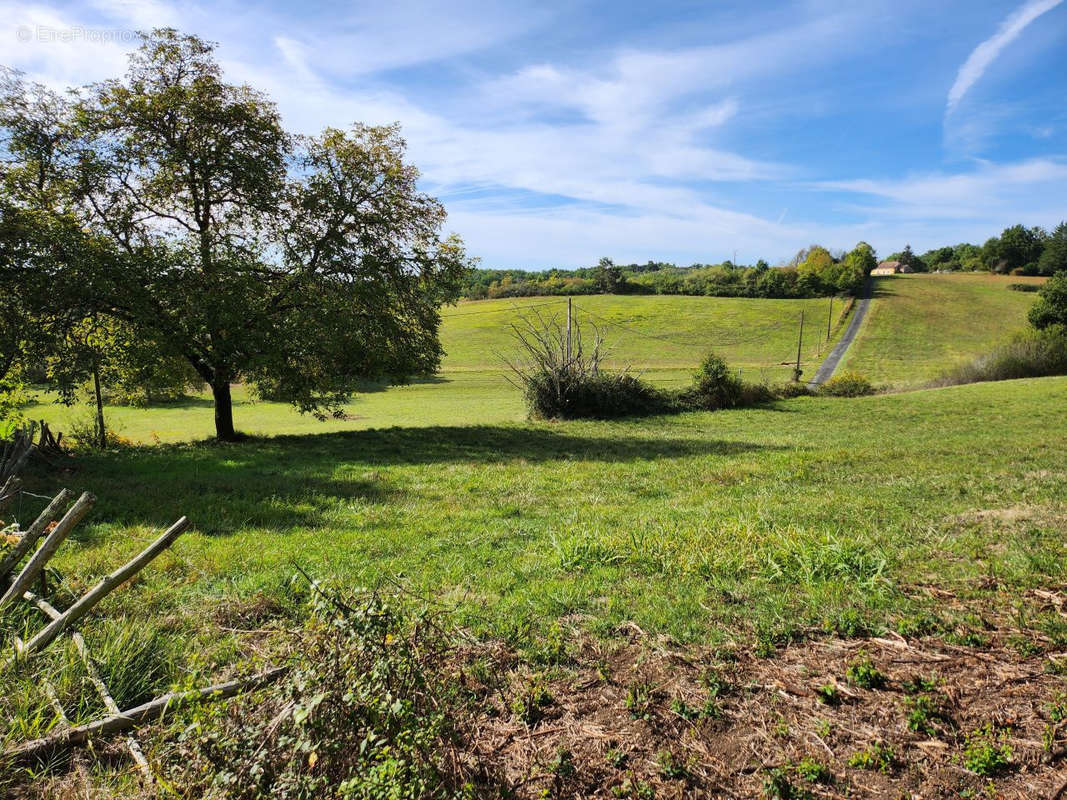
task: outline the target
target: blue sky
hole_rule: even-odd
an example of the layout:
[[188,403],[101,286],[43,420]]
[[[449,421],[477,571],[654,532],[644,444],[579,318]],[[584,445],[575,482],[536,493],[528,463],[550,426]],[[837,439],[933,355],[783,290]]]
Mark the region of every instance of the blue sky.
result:
[[231,80],[247,81],[275,98],[290,129],[311,133],[332,124],[401,122],[424,187],[446,203],[449,229],[460,234],[485,267],[588,266],[605,254],[623,262],[653,259],[690,262],[781,260],[814,241],[842,249],[866,239],[884,256],[910,242],[916,250],[961,241],[981,242],[1011,223],[1052,226],[1067,216],[1067,2],[1063,0],[829,2],[501,2],[213,3],[113,0],[53,4],[0,1],[0,61],[54,86],[79,84],[121,74],[134,30],[169,24],[220,43],[218,56]]

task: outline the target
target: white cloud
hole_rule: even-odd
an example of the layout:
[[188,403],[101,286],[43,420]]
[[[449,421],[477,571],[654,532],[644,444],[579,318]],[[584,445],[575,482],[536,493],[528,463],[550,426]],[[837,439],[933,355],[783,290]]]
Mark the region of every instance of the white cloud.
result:
[[44,5],[0,2],[0,41],[3,45],[0,63],[23,70],[31,78],[57,90],[120,74],[126,68],[126,54],[133,45],[129,31],[121,28],[109,29],[98,24],[95,20],[59,12]]
[[[317,18],[314,8],[299,17],[268,9],[258,12],[254,31],[240,15],[179,0],[96,0],[58,12],[42,0],[29,4],[0,0],[0,37],[13,44],[0,58],[57,88],[121,75],[134,42],[19,43],[16,25],[130,29],[172,24],[222,43],[217,55],[228,79],[254,85],[276,101],[289,128],[306,134],[359,121],[375,124],[401,122],[411,161],[421,168],[426,188],[446,200],[450,225],[489,266],[587,265],[606,253],[625,261],[653,258],[717,260],[738,251],[739,260],[784,258],[812,240],[843,249],[863,238],[890,251],[909,239],[917,249],[952,236],[983,238],[1011,221],[1046,224],[1063,209],[1059,188],[1067,176],[1067,162],[1049,158],[1008,165],[985,165],[963,175],[932,173],[895,179],[799,183],[804,174],[798,167],[753,155],[737,144],[737,132],[780,119],[782,104],[809,102],[773,89],[775,81],[844,60],[870,46],[862,32],[870,8],[842,13],[833,1],[801,23],[732,41],[687,47],[604,50],[490,72],[470,61],[454,62],[439,97],[429,97],[401,82],[390,83],[393,70],[484,50],[543,24],[551,12],[511,12],[507,3],[471,0],[448,6],[411,0],[388,6],[365,6]],[[740,196],[754,186],[754,192],[779,192],[769,217],[744,212]],[[843,194],[845,204],[817,212],[795,198],[806,188]],[[812,218],[852,220],[819,223]]]
[[947,97],[946,113],[952,113],[967,92],[983,75],[1002,50],[1018,38],[1025,28],[1040,16],[1059,5],[1064,0],[1029,0],[1003,21],[997,32],[991,37],[978,45],[961,67]]
[[982,163],[973,172],[958,174],[928,173],[887,180],[848,180],[812,184],[812,188],[855,194],[861,199],[846,208],[855,215],[870,220],[899,244],[908,239],[917,248],[944,244],[949,240],[980,242],[1010,225],[1020,223],[1053,227],[1067,216],[1063,203],[1063,186],[1067,178],[1067,159],[1038,158],[1007,164]]

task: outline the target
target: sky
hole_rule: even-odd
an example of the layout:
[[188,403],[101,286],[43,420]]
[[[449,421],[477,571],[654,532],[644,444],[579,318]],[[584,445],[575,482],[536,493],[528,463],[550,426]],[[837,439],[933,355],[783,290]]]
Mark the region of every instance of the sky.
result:
[[306,134],[354,123],[400,123],[424,190],[440,197],[449,213],[447,231],[458,233],[485,268],[588,267],[605,255],[619,262],[782,262],[812,242],[843,250],[867,240],[884,256],[909,244],[917,251],[964,241],[979,243],[1015,222],[1051,228],[1067,217],[1067,4],[1064,0],[870,0],[767,2],[541,0],[525,4],[495,0],[287,3],[95,0],[61,3],[0,1],[0,63],[57,88],[121,76],[138,31],[168,25],[218,43],[217,57],[231,82],[247,82],[275,100],[289,129]]

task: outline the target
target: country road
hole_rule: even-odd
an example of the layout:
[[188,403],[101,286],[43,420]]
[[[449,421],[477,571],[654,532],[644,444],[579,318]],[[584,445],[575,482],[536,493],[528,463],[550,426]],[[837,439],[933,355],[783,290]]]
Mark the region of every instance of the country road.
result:
[[847,327],[839,341],[817,370],[815,374],[809,382],[809,386],[816,387],[828,380],[833,374],[857,334],[868,309],[872,294],[873,280],[869,278],[864,288],[862,297],[858,299]]

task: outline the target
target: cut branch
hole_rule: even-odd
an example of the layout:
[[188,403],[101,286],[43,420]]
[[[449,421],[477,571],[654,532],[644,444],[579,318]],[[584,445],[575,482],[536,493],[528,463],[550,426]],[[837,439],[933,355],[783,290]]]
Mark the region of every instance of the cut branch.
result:
[[4,483],[0,491],[0,512],[6,511],[16,496],[21,485],[21,481],[16,477],[11,475]]
[[83,746],[94,737],[125,731],[145,722],[153,721],[162,717],[168,709],[174,709],[191,702],[215,699],[226,699],[242,691],[257,688],[275,680],[287,671],[287,667],[278,667],[247,679],[230,681],[187,692],[172,692],[129,710],[77,727],[64,729],[48,736],[31,741],[7,750],[3,753],[3,760],[13,764],[28,762],[60,749]]
[[[122,713],[103,680],[90,656],[84,638],[79,632],[75,631],[71,636],[85,667],[89,678],[108,711],[114,716]],[[127,737],[126,743],[132,757],[149,783],[154,782],[155,777],[137,739],[132,734]],[[58,619],[62,614],[46,601],[30,592],[24,592],[24,598],[35,605],[51,619]],[[53,703],[64,722],[68,722],[56,697]]]
[[157,556],[185,531],[189,524],[188,519],[183,516],[155,541],[133,559],[100,581],[97,585],[87,592],[73,605],[50,623],[23,646],[17,657],[30,656],[50,644],[64,629],[80,620],[104,597],[139,571]]
[[28,589],[43,570],[47,562],[55,553],[58,548],[73,529],[84,517],[96,502],[96,497],[86,491],[68,511],[47,537],[41,546],[34,554],[0,600],[0,609],[19,598]]
[[75,495],[69,489],[63,489],[49,504],[41,513],[31,526],[24,533],[20,541],[0,563],[0,581],[4,581],[6,577],[32,548],[51,522],[55,520],[62,508],[68,504]]

